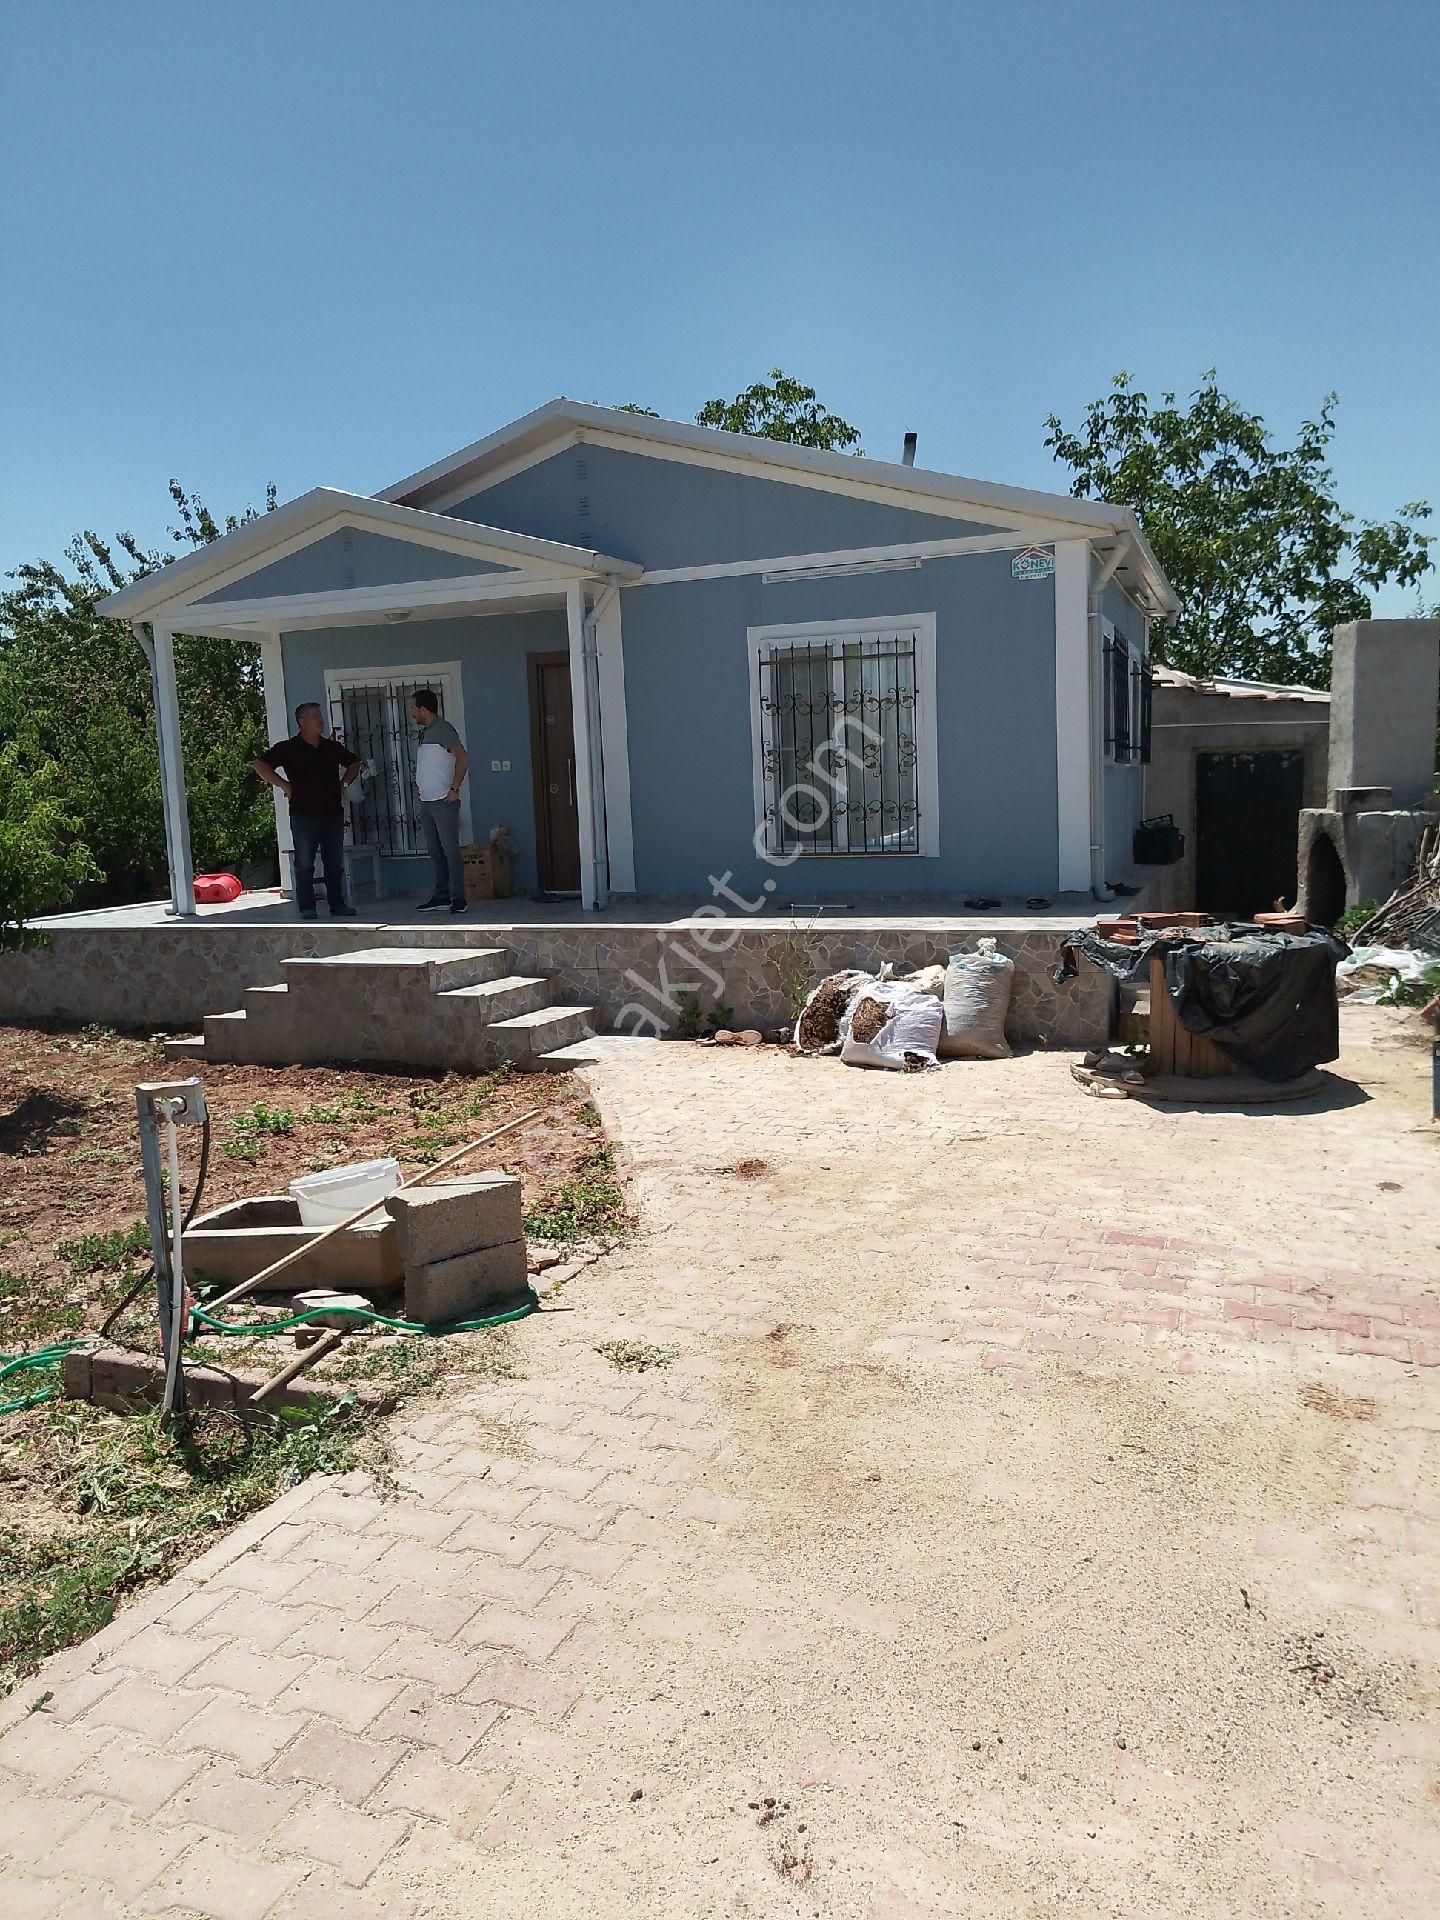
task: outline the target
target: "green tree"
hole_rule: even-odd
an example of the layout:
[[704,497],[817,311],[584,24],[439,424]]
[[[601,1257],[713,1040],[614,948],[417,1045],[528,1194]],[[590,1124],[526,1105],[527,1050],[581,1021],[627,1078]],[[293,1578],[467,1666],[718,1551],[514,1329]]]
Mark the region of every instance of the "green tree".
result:
[[37,939],[26,924],[40,912],[65,904],[97,871],[86,848],[78,841],[79,820],[66,809],[60,769],[39,751],[35,721],[24,705],[23,690],[0,674],[0,952],[29,946]]
[[[26,909],[31,913],[62,904],[82,885],[89,896],[113,902],[164,890],[165,850],[150,680],[143,655],[127,625],[100,617],[95,608],[104,594],[165,564],[176,553],[145,550],[127,533],[108,543],[88,531],[71,543],[64,566],[45,561],[21,565],[0,601],[0,682],[6,703],[28,715],[24,764],[54,798],[90,860],[83,874],[70,872],[66,897],[41,894]],[[273,813],[268,797],[249,772],[249,760],[264,741],[264,713],[258,647],[206,637],[176,636],[176,667],[192,841],[198,867],[238,865],[264,857],[273,844]],[[169,530],[177,550],[205,544],[256,515],[217,521],[199,500],[170,483],[178,524]]]
[[[756,383],[728,402],[720,397],[704,403],[696,417],[696,425],[834,451],[861,452],[860,431],[819,404],[816,391],[776,369],[771,370],[771,384]],[[636,403],[626,403],[619,410],[647,417],[659,417],[654,410]]]
[[1110,394],[1091,403],[1077,432],[1051,414],[1045,443],[1074,474],[1072,493],[1131,506],[1185,608],[1174,628],[1154,630],[1156,656],[1188,672],[1327,686],[1332,628],[1371,615],[1371,593],[1384,585],[1415,586],[1429,569],[1432,540],[1419,525],[1431,512],[1423,500],[1407,504],[1387,523],[1358,522],[1338,506],[1328,459],[1337,396],[1326,395],[1315,421],[1304,421],[1292,447],[1276,447],[1263,421],[1220,390],[1211,369],[1184,408],[1169,391],[1155,408],[1124,372],[1115,375]]

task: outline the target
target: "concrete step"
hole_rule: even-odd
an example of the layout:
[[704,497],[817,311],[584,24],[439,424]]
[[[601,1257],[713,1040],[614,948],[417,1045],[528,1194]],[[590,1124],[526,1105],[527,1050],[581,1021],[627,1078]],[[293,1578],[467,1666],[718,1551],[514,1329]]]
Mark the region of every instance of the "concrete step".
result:
[[577,1068],[595,1064],[600,1057],[598,1051],[589,1040],[581,1040],[570,1045],[555,1048],[547,1052],[533,1056],[529,1064],[532,1070],[551,1072],[571,1071]]
[[443,987],[436,994],[437,1010],[454,1008],[468,1017],[488,1024],[546,1008],[550,997],[550,983],[543,978],[508,975],[501,978],[453,988]]
[[574,1044],[580,1040],[591,1023],[592,1007],[575,1006],[538,1009],[513,1018],[491,1023],[487,1030],[487,1039],[501,1057],[523,1068],[532,1065],[540,1055]]
[[247,1015],[243,1009],[224,1013],[204,1016],[203,1027],[205,1058],[209,1061],[223,1063],[248,1063],[248,1056],[244,1051],[246,1037],[245,1027]]
[[206,1043],[203,1033],[198,1035],[174,1036],[166,1039],[163,1044],[163,1057],[168,1060],[179,1059],[202,1058],[206,1057]]
[[375,947],[332,956],[292,957],[281,962],[284,979],[297,991],[331,993],[353,987],[362,991],[379,983],[389,990],[441,991],[503,978],[510,970],[510,955],[502,948]]

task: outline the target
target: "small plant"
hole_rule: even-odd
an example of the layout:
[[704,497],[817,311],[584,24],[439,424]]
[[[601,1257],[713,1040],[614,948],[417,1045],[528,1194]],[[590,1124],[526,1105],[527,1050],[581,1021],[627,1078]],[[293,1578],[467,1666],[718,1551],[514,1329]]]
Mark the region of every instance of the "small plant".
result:
[[734,1021],[734,1008],[719,1002],[708,1015],[708,1024],[712,1033],[729,1029]]
[[317,1104],[308,1109],[304,1119],[330,1126],[355,1126],[373,1118],[384,1110],[369,1094],[362,1091],[349,1094],[336,1101]]
[[266,1137],[287,1136],[293,1133],[296,1123],[295,1115],[288,1110],[271,1108],[258,1100],[248,1109],[232,1117],[229,1123],[230,1131],[222,1149],[227,1158],[253,1162],[259,1158]]
[[1378,910],[1378,903],[1372,898],[1359,903],[1354,907],[1348,910],[1335,922],[1334,931],[1348,943],[1352,937]]
[[630,1224],[623,1191],[614,1174],[613,1149],[606,1143],[587,1156],[574,1176],[561,1185],[552,1198],[525,1213],[524,1228],[528,1237],[567,1246],[582,1240],[613,1239],[626,1232]]
[[676,994],[678,1010],[677,1029],[678,1036],[683,1039],[694,1039],[700,1037],[704,1027],[704,1017],[698,992],[687,991]]
[[1440,963],[1425,968],[1418,979],[1405,980],[1396,972],[1379,995],[1379,1004],[1397,1007],[1421,1007],[1440,994]]
[[579,1123],[589,1128],[599,1128],[603,1121],[598,1110],[593,1104],[587,1102],[579,1108],[576,1117]]
[[669,1366],[675,1357],[675,1349],[656,1345],[642,1340],[629,1340],[616,1338],[599,1344],[594,1350],[621,1371],[640,1372]]
[[146,1221],[137,1221],[131,1227],[84,1235],[77,1240],[60,1242],[57,1248],[58,1255],[77,1275],[103,1271],[120,1271],[134,1259],[150,1252],[149,1230]]

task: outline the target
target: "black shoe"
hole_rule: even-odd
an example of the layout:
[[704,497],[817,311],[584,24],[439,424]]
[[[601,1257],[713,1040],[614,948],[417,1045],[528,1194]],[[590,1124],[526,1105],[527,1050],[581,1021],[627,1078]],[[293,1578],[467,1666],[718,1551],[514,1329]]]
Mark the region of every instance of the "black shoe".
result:
[[449,903],[449,912],[451,916],[463,914],[467,911],[468,903],[465,899],[453,900]]
[[345,906],[330,908],[330,918],[353,918],[358,917],[358,911],[354,907]]
[[416,911],[427,912],[443,910],[449,906],[448,896],[436,895],[420,903]]

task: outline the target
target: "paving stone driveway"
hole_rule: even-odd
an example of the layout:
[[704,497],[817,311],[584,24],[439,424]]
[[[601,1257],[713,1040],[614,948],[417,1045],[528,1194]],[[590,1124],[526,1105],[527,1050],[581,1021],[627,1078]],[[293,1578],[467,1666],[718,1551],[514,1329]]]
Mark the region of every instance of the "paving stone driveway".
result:
[[[18,1692],[0,1719],[0,1914],[25,1915],[506,1915],[541,1901],[555,1915],[1420,1915],[1440,1894],[1435,1658],[1440,1622],[1440,1189],[1421,1058],[1384,1014],[1350,1011],[1348,1064],[1372,1099],[1243,1114],[1162,1112],[1084,1099],[1056,1056],[892,1078],[782,1057],[618,1042],[592,1079],[644,1209],[644,1237],[585,1273],[515,1337],[524,1373],[410,1422],[401,1438],[405,1491],[383,1499],[362,1479],[303,1485]],[[596,1349],[615,1337],[649,1344],[669,1363],[626,1375]]]

